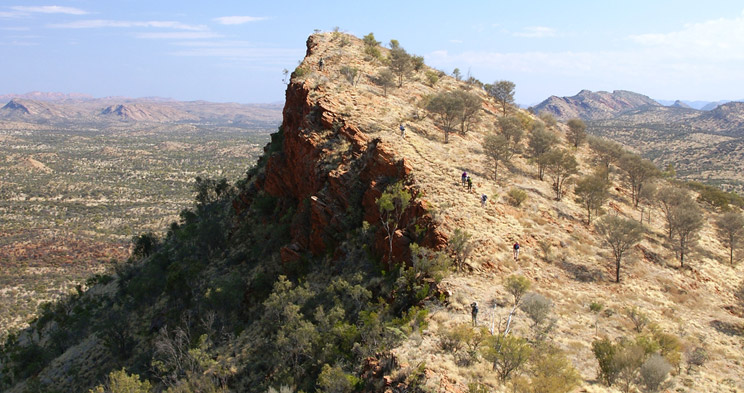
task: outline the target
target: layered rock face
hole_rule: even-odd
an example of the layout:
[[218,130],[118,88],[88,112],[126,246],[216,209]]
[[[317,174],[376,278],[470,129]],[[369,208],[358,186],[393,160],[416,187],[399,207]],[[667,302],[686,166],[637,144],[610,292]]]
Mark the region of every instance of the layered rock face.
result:
[[[341,104],[331,95],[317,94],[317,87],[309,81],[294,81],[287,87],[281,135],[281,149],[268,158],[264,176],[255,183],[258,188],[281,200],[286,210],[294,209],[291,230],[292,242],[281,250],[282,260],[286,262],[299,259],[305,251],[315,255],[326,253],[343,233],[361,224],[362,220],[378,227],[381,219],[376,201],[387,185],[402,180],[414,197],[394,236],[392,262],[404,262],[410,260],[409,244],[413,241],[430,248],[441,249],[446,245],[446,238],[437,230],[422,201],[416,197],[418,187],[408,178],[412,170],[405,159],[397,159],[391,147],[379,139],[368,137],[352,117],[342,114]],[[376,233],[376,251],[384,260],[388,260],[387,234],[380,228]],[[308,41],[308,57],[313,56],[314,43],[312,37]]]

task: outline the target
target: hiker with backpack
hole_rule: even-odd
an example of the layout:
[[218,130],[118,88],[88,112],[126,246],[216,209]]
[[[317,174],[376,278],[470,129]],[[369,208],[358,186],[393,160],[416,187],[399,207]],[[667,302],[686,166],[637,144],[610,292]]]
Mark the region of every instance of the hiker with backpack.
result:
[[486,194],[482,194],[481,197],[481,206],[485,208],[487,199],[487,195]]
[[468,175],[466,171],[465,170],[462,174],[461,179],[461,183],[464,188],[466,186],[466,182],[468,177]]
[[471,305],[472,324],[473,326],[477,326],[477,321],[478,307],[477,302],[472,302]]
[[470,176],[467,176],[467,185],[469,193],[471,190],[472,192],[472,180]]
[[514,260],[517,261],[519,256],[520,246],[520,245],[518,241],[516,241],[513,246],[514,256]]
[[405,138],[405,130],[406,132],[405,126],[404,124],[400,124],[399,128],[401,132],[401,136]]

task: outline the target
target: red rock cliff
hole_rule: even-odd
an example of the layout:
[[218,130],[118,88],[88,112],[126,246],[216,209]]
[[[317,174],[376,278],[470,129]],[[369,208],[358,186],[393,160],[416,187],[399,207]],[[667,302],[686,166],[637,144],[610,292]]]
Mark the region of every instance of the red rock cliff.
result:
[[[440,249],[446,244],[446,239],[436,228],[423,203],[415,197],[417,187],[410,179],[411,168],[403,158],[396,157],[392,148],[378,139],[370,139],[350,116],[340,114],[340,104],[325,87],[313,87],[310,81],[296,81],[294,77],[287,89],[283,114],[281,150],[268,157],[265,175],[256,185],[271,195],[281,199],[285,209],[294,208],[295,214],[291,227],[292,242],[280,251],[284,262],[296,259],[306,252],[318,255],[327,252],[345,232],[360,224],[362,219],[378,227],[380,216],[375,202],[387,184],[400,180],[405,182],[414,195],[411,205],[404,214],[402,228],[395,233],[393,259],[397,262],[409,260],[408,246],[414,237],[413,224],[425,229],[418,242],[428,247]],[[380,255],[386,258],[388,248],[384,231],[378,230],[375,247]],[[314,64],[307,59],[314,56],[312,36],[308,41],[308,54],[304,64]]]

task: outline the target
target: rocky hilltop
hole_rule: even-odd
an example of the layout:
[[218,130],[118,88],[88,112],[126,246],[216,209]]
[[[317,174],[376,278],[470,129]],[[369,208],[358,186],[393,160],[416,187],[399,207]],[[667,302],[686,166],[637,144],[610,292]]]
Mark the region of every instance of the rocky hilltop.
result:
[[140,104],[119,104],[109,106],[102,110],[100,115],[109,116],[114,116],[121,120],[130,121],[170,122],[185,121],[191,121],[200,120],[197,116],[168,107],[155,104],[146,105]]
[[[638,205],[619,161],[609,161],[607,197],[596,213],[632,222],[643,216],[643,234],[623,259],[621,280],[597,224],[589,220],[577,187],[567,186],[562,198],[551,168],[541,180],[530,141],[538,135],[555,141],[554,150],[575,160],[564,186],[588,177],[599,164],[598,154],[585,144],[569,145],[564,124],[546,125],[532,114],[512,107],[502,108],[476,81],[462,82],[420,64],[404,66],[397,84],[384,83],[389,63],[403,55],[378,45],[372,37],[359,38],[336,32],[313,34],[307,41],[307,55],[294,72],[287,88],[282,125],[254,167],[235,185],[208,179],[197,181],[195,205],[170,226],[167,239],[136,238],[133,258],[111,275],[91,280],[89,289],[44,312],[30,330],[7,343],[2,360],[12,393],[41,384],[64,390],[83,390],[103,382],[110,371],[128,367],[119,378],[146,379],[161,388],[201,391],[265,391],[271,388],[350,392],[584,391],[613,393],[622,379],[630,390],[647,386],[636,377],[648,359],[655,358],[667,388],[683,391],[741,390],[744,364],[738,342],[742,336],[742,310],[733,293],[741,283],[741,266],[731,265],[712,223],[719,213],[690,190],[682,190],[704,218],[698,241],[681,264],[667,234],[662,206],[645,200]],[[488,135],[499,134],[503,110],[527,136],[513,139],[515,152],[496,172],[483,144]],[[432,101],[466,91],[477,113],[468,124],[454,126]],[[598,95],[603,111],[622,111],[645,102],[643,96],[618,92]],[[611,356],[616,351],[631,359],[622,376],[599,374],[596,353]],[[517,307],[518,297],[528,286],[533,307]],[[505,364],[530,359],[523,367],[505,373]],[[388,212],[396,212],[393,229],[385,230]],[[472,187],[460,184],[463,171],[471,175]],[[471,315],[473,302],[480,306],[474,329]],[[512,244],[521,243],[520,258],[513,257]],[[466,233],[461,253],[451,251]],[[39,351],[50,353],[40,361],[32,360]],[[460,256],[459,269],[454,268],[451,258]],[[673,185],[657,177],[658,187]]]
[[570,97],[562,97],[552,96],[534,107],[535,112],[539,113],[545,111],[554,115],[557,119],[566,120],[573,118],[579,118],[587,120],[605,119],[614,117],[625,112],[633,109],[655,107],[662,106],[658,102],[646,96],[629,91],[617,90],[611,93],[602,91],[594,92],[587,90],[582,90],[577,95]]

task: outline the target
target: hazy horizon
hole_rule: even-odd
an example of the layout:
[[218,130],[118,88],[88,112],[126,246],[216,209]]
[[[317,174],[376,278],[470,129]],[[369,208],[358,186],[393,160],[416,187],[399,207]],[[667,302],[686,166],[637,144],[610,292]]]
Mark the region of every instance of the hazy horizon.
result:
[[0,94],[23,94],[34,91],[88,94],[95,97],[166,97],[174,100],[249,103],[278,103],[284,100],[283,68],[291,71],[304,56],[306,39],[314,30],[329,31],[335,27],[360,37],[372,31],[383,44],[396,38],[409,52],[424,56],[428,65],[450,73],[456,67],[486,83],[504,79],[516,82],[516,102],[530,106],[552,96],[573,96],[583,89],[595,91],[630,90],[659,100],[716,101],[741,99],[744,83],[744,6],[734,1],[719,1],[712,4],[689,1],[625,2],[621,4],[533,2],[528,8],[512,3],[475,2],[457,8],[448,2],[405,3],[384,1],[362,8],[355,4],[331,2],[309,6],[303,2],[246,4],[235,1],[212,3],[166,1],[154,3],[135,0],[124,5],[80,0],[28,5],[6,0],[0,1],[0,44],[5,54],[0,60]]

